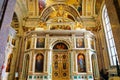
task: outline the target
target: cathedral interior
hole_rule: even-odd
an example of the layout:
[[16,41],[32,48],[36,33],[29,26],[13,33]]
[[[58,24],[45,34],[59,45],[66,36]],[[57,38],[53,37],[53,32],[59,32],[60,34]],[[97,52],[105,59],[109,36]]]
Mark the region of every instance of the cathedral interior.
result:
[[0,0],[0,80],[120,80],[120,0]]

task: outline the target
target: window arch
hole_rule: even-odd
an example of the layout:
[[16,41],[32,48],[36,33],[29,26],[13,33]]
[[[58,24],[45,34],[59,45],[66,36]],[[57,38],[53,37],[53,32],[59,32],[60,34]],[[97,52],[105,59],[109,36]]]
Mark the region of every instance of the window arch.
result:
[[106,39],[107,45],[109,56],[111,66],[115,66],[116,64],[116,58],[118,58],[117,52],[116,49],[114,41],[114,37],[113,36],[110,22],[109,17],[107,11],[106,5],[104,5],[102,13],[102,17],[104,28],[105,35]]

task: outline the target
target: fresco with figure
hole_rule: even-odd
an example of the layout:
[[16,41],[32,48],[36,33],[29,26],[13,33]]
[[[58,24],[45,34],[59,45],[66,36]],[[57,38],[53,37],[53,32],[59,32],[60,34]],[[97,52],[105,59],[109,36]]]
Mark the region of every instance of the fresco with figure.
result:
[[43,66],[44,62],[44,56],[41,54],[37,54],[36,58],[35,71],[36,72],[43,72],[43,68],[44,64]]
[[55,49],[68,49],[66,45],[62,43],[58,43],[52,48]]
[[39,9],[39,14],[41,14],[41,12],[42,12],[46,5],[45,2],[46,4],[46,0],[38,0],[38,3],[39,7],[38,5]]

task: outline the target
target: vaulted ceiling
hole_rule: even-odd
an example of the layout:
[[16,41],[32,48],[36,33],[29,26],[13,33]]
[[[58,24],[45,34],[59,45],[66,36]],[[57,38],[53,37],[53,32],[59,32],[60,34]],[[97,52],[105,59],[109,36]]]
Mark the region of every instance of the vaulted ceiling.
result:
[[[102,4],[104,0],[17,0],[15,8],[15,14],[17,15],[14,15],[18,18],[19,26],[22,26],[23,27],[25,23],[23,22],[28,18],[41,18],[41,14],[43,16],[43,15],[47,17],[43,17],[44,18],[48,19],[55,18],[56,15],[57,17],[59,12],[59,16],[66,16],[66,18],[69,18],[65,20],[77,20],[79,21],[77,17],[79,16],[82,17],[91,17],[91,18],[99,14],[101,7]],[[75,11],[74,12],[72,8],[74,8]],[[62,6],[61,8],[61,4],[62,2]],[[68,6],[64,6],[64,4],[66,5]],[[62,10],[64,11],[62,14]]]
[[76,8],[76,11],[77,9],[79,13],[80,11],[80,15],[83,16],[90,16],[97,15],[99,13],[101,6],[101,5],[103,1],[104,0],[17,0],[15,11],[16,13],[20,11],[16,11],[18,10],[22,11],[22,15],[24,16],[28,15],[26,16],[40,16],[40,15],[45,8],[52,5],[53,4],[61,2],[66,4],[71,5]]

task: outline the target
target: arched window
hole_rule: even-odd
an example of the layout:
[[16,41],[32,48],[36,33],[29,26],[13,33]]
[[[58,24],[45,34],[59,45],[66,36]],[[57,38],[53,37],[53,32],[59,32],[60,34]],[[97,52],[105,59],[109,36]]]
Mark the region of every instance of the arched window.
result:
[[112,32],[111,26],[109,18],[107,11],[107,9],[105,5],[104,5],[102,13],[102,17],[104,28],[105,34],[107,45],[109,56],[111,66],[115,66],[116,64],[116,58],[118,58],[118,56],[116,50],[115,43],[114,42],[114,38]]

